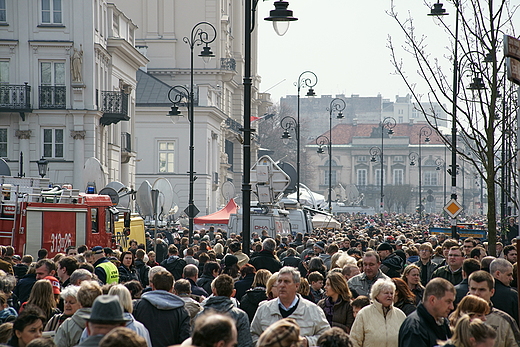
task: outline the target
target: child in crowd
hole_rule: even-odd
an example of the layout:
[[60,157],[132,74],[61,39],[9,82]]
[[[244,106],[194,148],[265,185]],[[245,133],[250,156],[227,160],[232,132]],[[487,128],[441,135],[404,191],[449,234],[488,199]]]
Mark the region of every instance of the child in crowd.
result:
[[316,305],[319,301],[325,297],[325,293],[323,289],[323,284],[324,278],[322,274],[316,271],[311,273],[308,276],[308,280],[310,283],[310,292],[309,296],[312,300]]
[[351,302],[351,305],[353,309],[353,312],[354,318],[356,317],[358,312],[364,307],[370,305],[370,299],[366,296],[359,296]]

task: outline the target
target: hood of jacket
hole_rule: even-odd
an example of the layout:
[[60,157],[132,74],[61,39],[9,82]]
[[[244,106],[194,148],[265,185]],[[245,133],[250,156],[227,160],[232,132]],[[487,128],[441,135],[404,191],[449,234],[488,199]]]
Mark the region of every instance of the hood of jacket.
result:
[[221,296],[216,296],[212,297],[209,297],[205,303],[204,304],[204,308],[211,308],[217,310],[215,311],[223,312],[227,312],[231,310],[235,306],[229,297]]
[[401,257],[394,253],[392,253],[386,258],[382,261],[382,263],[392,269],[398,270],[402,269],[404,265],[404,261]]
[[174,255],[170,256],[167,260],[167,264],[170,264],[174,262],[178,259],[180,258],[176,255]]
[[147,292],[142,295],[141,299],[147,301],[155,307],[160,310],[171,310],[179,308],[184,306],[184,301],[179,297],[173,294],[163,290],[152,290],[154,291]]

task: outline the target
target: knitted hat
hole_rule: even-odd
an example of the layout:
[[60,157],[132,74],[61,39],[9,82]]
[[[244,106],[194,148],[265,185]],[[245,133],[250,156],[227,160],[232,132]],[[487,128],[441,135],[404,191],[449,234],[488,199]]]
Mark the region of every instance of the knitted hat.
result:
[[392,246],[388,243],[384,242],[385,243],[381,243],[377,248],[377,251],[385,251],[383,250],[393,251],[393,250]]
[[319,241],[315,243],[314,246],[315,247],[320,248],[321,250],[325,251],[325,245],[323,241]]
[[227,254],[224,258],[224,263],[226,267],[231,266],[238,263],[238,259],[235,255],[229,254]]

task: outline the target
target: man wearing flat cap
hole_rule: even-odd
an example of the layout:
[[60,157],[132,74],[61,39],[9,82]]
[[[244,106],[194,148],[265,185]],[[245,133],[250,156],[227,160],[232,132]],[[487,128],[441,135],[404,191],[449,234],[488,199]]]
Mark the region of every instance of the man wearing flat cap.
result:
[[124,327],[128,321],[124,316],[122,305],[121,305],[117,296],[109,295],[103,295],[96,298],[93,304],[90,315],[87,314],[83,317],[88,321],[86,326],[89,336],[88,338],[78,344],[77,347],[89,347],[98,346],[102,338],[112,330],[120,326]]
[[404,268],[404,263],[403,258],[394,253],[392,246],[388,243],[385,242],[380,244],[377,249],[377,253],[379,254],[381,260],[381,264],[380,268],[382,272],[391,278],[400,277]]

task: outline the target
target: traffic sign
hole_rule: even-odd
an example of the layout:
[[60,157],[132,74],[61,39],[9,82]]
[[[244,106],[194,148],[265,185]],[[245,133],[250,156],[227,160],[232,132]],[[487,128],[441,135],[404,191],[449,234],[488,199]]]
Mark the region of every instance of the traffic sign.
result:
[[444,211],[446,211],[452,218],[456,218],[459,213],[462,212],[463,208],[462,205],[459,204],[457,200],[453,199],[451,199],[444,207]]

